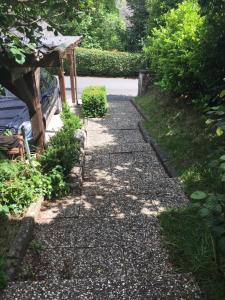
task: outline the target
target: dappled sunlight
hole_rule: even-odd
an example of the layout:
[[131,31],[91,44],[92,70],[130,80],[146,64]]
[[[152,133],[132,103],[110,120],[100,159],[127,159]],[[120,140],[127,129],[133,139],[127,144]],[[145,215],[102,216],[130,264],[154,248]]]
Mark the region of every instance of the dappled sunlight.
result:
[[85,284],[88,278],[97,282],[121,280],[121,278],[128,283],[130,289],[134,285],[141,289],[147,285],[150,277],[157,278],[163,272],[171,279],[174,275],[168,256],[161,239],[161,231],[158,220],[158,216],[165,209],[181,205],[186,201],[182,191],[178,188],[176,180],[169,178],[155,154],[150,145],[145,142],[138,128],[139,117],[135,109],[130,102],[122,103],[118,101],[110,104],[109,112],[113,116],[105,119],[93,119],[88,123],[86,151],[83,175],[83,186],[80,194],[73,191],[72,195],[59,200],[43,203],[40,214],[36,220],[33,242],[26,255],[22,270],[17,279],[18,281],[29,280],[36,282],[42,282],[50,279],[52,275],[58,280],[84,280]]

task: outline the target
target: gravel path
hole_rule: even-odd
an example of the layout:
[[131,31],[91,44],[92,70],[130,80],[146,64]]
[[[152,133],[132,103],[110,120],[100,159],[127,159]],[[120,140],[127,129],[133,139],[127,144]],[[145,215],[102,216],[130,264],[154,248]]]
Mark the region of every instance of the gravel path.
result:
[[199,289],[191,274],[180,274],[175,271],[169,261],[168,254],[163,246],[157,214],[164,209],[184,204],[186,200],[176,180],[169,178],[162,167],[150,145],[145,143],[138,127],[140,116],[130,101],[126,100],[122,101],[114,100],[110,102],[108,114],[105,119],[96,119],[87,121],[87,139],[83,191],[81,196],[74,195],[52,203],[45,203],[37,221],[32,246],[28,251],[23,263],[22,269],[16,281],[9,284],[2,299],[21,299],[25,300],[38,299],[142,299],[199,299]]

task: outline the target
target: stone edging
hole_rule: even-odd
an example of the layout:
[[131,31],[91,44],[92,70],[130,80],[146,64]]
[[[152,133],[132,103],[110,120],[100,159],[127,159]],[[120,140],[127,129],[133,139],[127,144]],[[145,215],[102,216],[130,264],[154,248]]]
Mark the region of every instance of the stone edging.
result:
[[[161,163],[169,177],[172,178],[177,177],[177,174],[174,168],[169,165],[169,160],[167,155],[162,151],[160,147],[157,143],[149,134],[143,125],[143,121],[139,121],[138,124],[139,129],[145,141],[151,145],[155,152],[157,156],[157,157]],[[148,116],[143,112],[135,102],[133,98],[131,101],[131,102],[137,110],[141,115],[146,122],[150,121],[149,120]]]
[[7,256],[6,257],[6,262],[5,271],[9,280],[12,280],[15,276],[21,262],[25,254],[27,248],[29,244],[32,237],[35,222],[35,218],[36,218],[40,210],[42,202],[43,202],[43,198],[40,198],[39,200],[31,204],[28,209],[24,217],[23,218],[22,223],[16,236],[12,243],[11,243],[9,251]]
[[83,182],[84,171],[85,153],[85,149],[87,138],[87,133],[85,129],[79,129],[75,135],[75,139],[79,142],[80,146],[80,154],[78,163],[73,167],[69,175],[68,176],[68,182],[70,189],[71,187],[72,192],[81,193]]

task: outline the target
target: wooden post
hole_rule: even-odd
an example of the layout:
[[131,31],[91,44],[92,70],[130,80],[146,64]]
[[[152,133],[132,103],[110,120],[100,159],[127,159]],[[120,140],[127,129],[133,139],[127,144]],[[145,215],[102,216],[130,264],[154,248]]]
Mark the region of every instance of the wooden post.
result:
[[66,101],[66,93],[65,84],[64,73],[63,58],[60,58],[60,65],[58,74],[60,89],[61,99],[62,103],[65,103]]
[[77,70],[76,55],[75,50],[74,48],[72,52],[73,60],[72,59],[73,63],[74,76],[75,80],[75,99],[76,105],[78,104],[78,100],[77,87]]
[[28,108],[31,121],[33,136],[38,148],[41,152],[44,147],[45,139],[45,130],[43,122],[43,117],[41,108],[40,97],[40,68],[36,68],[24,74],[21,72],[20,76],[17,76],[17,79],[12,82],[10,74],[6,69],[4,73],[5,77],[0,75],[0,79],[3,84],[7,88],[24,102],[25,102]]
[[32,129],[33,135],[36,140],[39,152],[40,150],[41,152],[44,148],[45,140],[45,130],[43,122],[43,116],[41,107],[40,90],[40,68],[39,68],[35,70],[37,71],[31,71],[32,81],[31,91],[32,95],[32,105],[35,112],[31,118]]
[[70,73],[71,90],[72,102],[75,103],[76,103],[76,99],[75,86],[74,66],[73,57],[73,51],[71,48],[67,54],[67,58],[69,63]]

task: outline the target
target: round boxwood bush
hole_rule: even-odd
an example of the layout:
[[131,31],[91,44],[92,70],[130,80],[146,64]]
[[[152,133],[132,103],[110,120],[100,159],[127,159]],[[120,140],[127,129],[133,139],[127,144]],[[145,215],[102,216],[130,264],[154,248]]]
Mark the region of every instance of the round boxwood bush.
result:
[[103,86],[89,86],[83,90],[82,97],[83,113],[84,117],[103,117],[107,111],[107,107],[108,107],[107,101],[106,88]]

